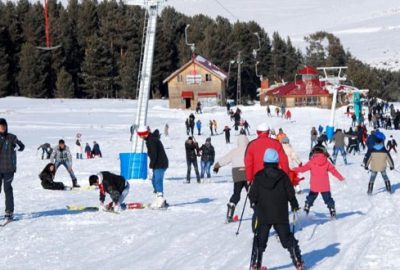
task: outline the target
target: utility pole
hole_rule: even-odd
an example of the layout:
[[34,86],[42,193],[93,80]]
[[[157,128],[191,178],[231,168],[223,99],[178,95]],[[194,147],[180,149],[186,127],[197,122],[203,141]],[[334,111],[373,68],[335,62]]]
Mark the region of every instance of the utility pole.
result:
[[239,50],[237,59],[238,69],[237,87],[236,105],[240,105],[241,103],[241,65],[243,62],[241,58],[241,53]]

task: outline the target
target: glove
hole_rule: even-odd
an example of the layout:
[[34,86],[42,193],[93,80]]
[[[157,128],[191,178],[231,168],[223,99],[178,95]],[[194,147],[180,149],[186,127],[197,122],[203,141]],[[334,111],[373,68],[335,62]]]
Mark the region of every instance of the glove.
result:
[[213,170],[216,174],[219,172],[219,168],[218,167],[214,167]]

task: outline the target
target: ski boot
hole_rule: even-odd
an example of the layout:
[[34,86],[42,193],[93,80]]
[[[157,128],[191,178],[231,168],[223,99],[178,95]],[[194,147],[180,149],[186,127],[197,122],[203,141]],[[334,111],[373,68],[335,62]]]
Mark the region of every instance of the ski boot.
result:
[[369,182],[368,187],[367,195],[368,193],[368,195],[372,195],[373,188],[374,184],[373,182]]
[[310,210],[310,206],[306,201],[304,208],[304,212],[305,210],[306,215],[308,215]]
[[73,179],[72,181],[73,185],[73,188],[80,188],[80,186],[77,182],[77,179]]
[[392,193],[391,184],[389,180],[387,180],[386,182],[385,180],[386,191],[390,193],[391,194]]
[[14,219],[13,213],[11,212],[6,212],[4,217],[7,223],[7,221],[13,221]]
[[331,219],[336,219],[336,211],[334,207],[330,208],[329,207],[329,211],[330,213]]
[[166,201],[164,197],[163,198],[163,193],[157,193],[157,195],[153,202],[152,203],[150,207],[153,209],[160,209],[168,207],[166,205]]
[[226,222],[229,223],[233,221],[233,217],[235,209],[235,204],[231,202],[230,201],[227,205],[227,209]]
[[304,263],[302,260],[302,258],[300,249],[298,245],[298,241],[296,239],[295,241],[295,246],[289,251],[290,253],[291,258],[294,266],[295,266],[296,270],[304,270]]

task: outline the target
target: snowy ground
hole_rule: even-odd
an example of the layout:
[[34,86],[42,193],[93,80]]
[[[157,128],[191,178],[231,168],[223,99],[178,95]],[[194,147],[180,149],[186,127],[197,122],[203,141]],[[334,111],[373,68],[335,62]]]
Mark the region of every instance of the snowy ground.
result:
[[[104,155],[104,159],[74,161],[74,169],[81,184],[87,185],[88,176],[101,170],[119,171],[118,153],[130,150],[129,127],[135,115],[136,102],[123,100],[35,100],[19,98],[0,99],[0,117],[5,117],[9,122],[9,131],[18,135],[27,146],[25,151],[18,154],[18,170],[14,182],[16,215],[20,220],[0,229],[0,269],[102,269],[173,270],[196,269],[200,270],[237,269],[248,269],[252,238],[251,227],[251,209],[246,210],[242,229],[239,237],[234,236],[238,224],[224,224],[226,205],[232,191],[232,186],[229,167],[223,168],[218,175],[214,175],[209,183],[183,185],[186,171],[184,152],[184,120],[189,111],[168,110],[166,101],[150,101],[149,123],[153,129],[158,128],[162,131],[166,122],[170,125],[170,138],[161,137],[171,162],[166,174],[165,189],[166,197],[171,206],[168,211],[138,210],[126,211],[119,215],[100,212],[74,213],[66,211],[65,206],[69,204],[98,205],[98,191],[75,192],[44,191],[37,176],[47,161],[41,161],[36,149],[40,143],[49,142],[54,145],[62,137],[73,150],[75,133],[83,133],[83,142],[99,141]],[[337,206],[338,220],[329,222],[328,212],[321,198],[317,199],[310,218],[300,217],[298,237],[305,261],[310,269],[398,269],[400,265],[398,225],[400,221],[399,208],[399,174],[393,171],[388,172],[396,192],[391,196],[384,192],[381,178],[377,179],[374,197],[366,196],[368,173],[360,167],[362,155],[348,157],[352,165],[344,166],[342,159],[338,157],[338,169],[346,176],[346,183],[331,180],[333,194]],[[326,123],[330,113],[326,110],[302,108],[292,110],[295,122],[286,121],[276,117],[266,118],[265,107],[243,107],[243,115],[253,127],[264,121],[274,128],[282,127],[305,162],[309,149],[309,133],[312,126]],[[288,254],[273,236],[269,242],[265,256],[265,264],[271,269],[293,269]],[[146,181],[131,181],[132,186],[127,202],[148,202],[152,200],[151,184]],[[220,127],[231,124],[223,108],[208,109],[200,118],[205,125],[210,119],[216,119]],[[225,144],[223,135],[212,137],[218,158],[234,146]],[[337,114],[338,125],[346,129],[350,121],[340,109]],[[70,185],[70,179],[63,168],[56,177],[65,183]],[[206,129],[203,135],[196,137],[201,144],[210,133]],[[306,195],[299,195],[298,199],[302,206]],[[3,211],[4,195],[1,195],[0,211]],[[301,186],[308,191],[308,181],[304,181]],[[238,206],[238,214],[243,207],[243,199]]]

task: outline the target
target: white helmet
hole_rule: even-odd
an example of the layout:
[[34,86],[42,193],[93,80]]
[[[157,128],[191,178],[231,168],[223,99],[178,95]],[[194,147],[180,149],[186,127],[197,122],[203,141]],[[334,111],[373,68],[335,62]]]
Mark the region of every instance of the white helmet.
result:
[[269,126],[265,123],[260,124],[258,125],[256,130],[260,132],[266,132],[270,130]]

